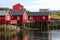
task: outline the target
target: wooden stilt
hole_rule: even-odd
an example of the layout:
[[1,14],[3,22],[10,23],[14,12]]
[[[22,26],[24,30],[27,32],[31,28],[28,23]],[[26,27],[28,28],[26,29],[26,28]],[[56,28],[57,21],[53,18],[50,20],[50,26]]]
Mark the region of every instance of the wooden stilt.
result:
[[51,40],[51,33],[49,31],[50,31],[49,27],[49,23],[47,21],[48,26],[48,40]]

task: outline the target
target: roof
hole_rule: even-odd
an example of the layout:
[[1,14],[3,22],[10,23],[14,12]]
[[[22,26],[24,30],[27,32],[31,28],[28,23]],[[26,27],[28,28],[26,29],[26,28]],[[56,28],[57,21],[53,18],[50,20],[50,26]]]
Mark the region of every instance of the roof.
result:
[[0,16],[5,16],[6,15],[8,11],[6,11],[2,10],[1,12],[0,10]]
[[10,10],[10,14],[13,15],[23,15],[25,11],[26,10]]
[[49,12],[29,12],[28,15],[31,16],[45,16],[49,15]]
[[24,6],[19,3],[16,4],[12,6],[17,6],[18,5],[23,7]]
[[[28,12],[28,15],[31,16],[45,16],[49,15],[49,12]],[[13,15],[23,15],[25,11],[26,13],[26,10],[10,10],[10,14]]]

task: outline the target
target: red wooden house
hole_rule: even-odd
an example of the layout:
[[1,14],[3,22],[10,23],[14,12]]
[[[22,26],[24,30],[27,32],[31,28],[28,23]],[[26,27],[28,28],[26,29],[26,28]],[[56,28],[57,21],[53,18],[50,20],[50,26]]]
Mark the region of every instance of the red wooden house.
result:
[[[17,23],[21,23],[25,21],[25,22],[49,22],[50,20],[50,13],[48,12],[26,12],[25,8],[21,5],[19,4],[17,4],[13,6],[13,10],[11,10],[7,13],[2,12],[4,13],[0,13],[1,17],[2,16],[6,16],[6,23],[10,23],[8,22],[12,23],[10,22],[14,23],[16,22]],[[0,18],[2,24],[3,23],[5,22],[3,21],[2,18]],[[3,15],[1,15],[1,14],[2,14]],[[4,19],[5,18],[3,18],[3,19]],[[26,18],[26,21],[25,20]]]
[[15,23],[22,23],[23,19],[23,15],[26,10],[25,9],[22,5],[18,4],[17,4],[12,7],[14,8],[9,11],[7,10],[0,10],[0,24],[4,24]]
[[51,18],[50,17],[50,13],[48,12],[28,12],[28,17],[27,15],[28,19],[28,23],[30,23],[30,27],[40,27],[42,23],[42,27],[44,25],[47,25],[48,21],[49,23]]
[[23,5],[22,7],[22,5],[18,3],[19,4],[13,5],[13,9],[11,10],[10,11],[11,18],[10,23],[22,23],[23,19],[23,15],[26,10],[25,9]]
[[29,17],[28,16],[29,21],[34,21],[37,22],[35,21],[40,22],[46,22],[50,21],[50,13],[48,12],[30,12],[28,13]]
[[10,10],[11,18],[10,23],[22,23],[23,21],[23,15],[25,11],[26,10]]
[[23,18],[24,16],[23,20],[26,16],[26,20],[28,21],[25,22],[50,22],[51,18],[50,17],[50,13],[48,12],[26,12],[25,16],[23,13]]
[[10,13],[9,13],[6,11],[2,11],[4,10],[0,11],[0,24],[8,24],[8,23],[10,20]]

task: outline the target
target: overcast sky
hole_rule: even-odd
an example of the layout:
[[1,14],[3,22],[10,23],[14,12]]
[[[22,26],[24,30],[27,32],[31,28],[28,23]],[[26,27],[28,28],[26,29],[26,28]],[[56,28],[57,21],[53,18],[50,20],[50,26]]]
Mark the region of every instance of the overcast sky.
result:
[[13,5],[19,3],[23,5],[24,5],[24,6],[27,10],[34,11],[39,11],[39,9],[44,8],[42,9],[46,8],[47,9],[48,8],[52,10],[59,10],[60,8],[60,0],[0,0],[0,7],[7,7],[12,8]]

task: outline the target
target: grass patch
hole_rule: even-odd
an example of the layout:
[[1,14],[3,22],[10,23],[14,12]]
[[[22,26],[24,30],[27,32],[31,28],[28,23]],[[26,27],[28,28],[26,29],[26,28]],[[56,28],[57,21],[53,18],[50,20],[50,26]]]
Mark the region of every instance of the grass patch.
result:
[[60,13],[52,13],[51,16],[51,18],[56,19],[60,19]]

